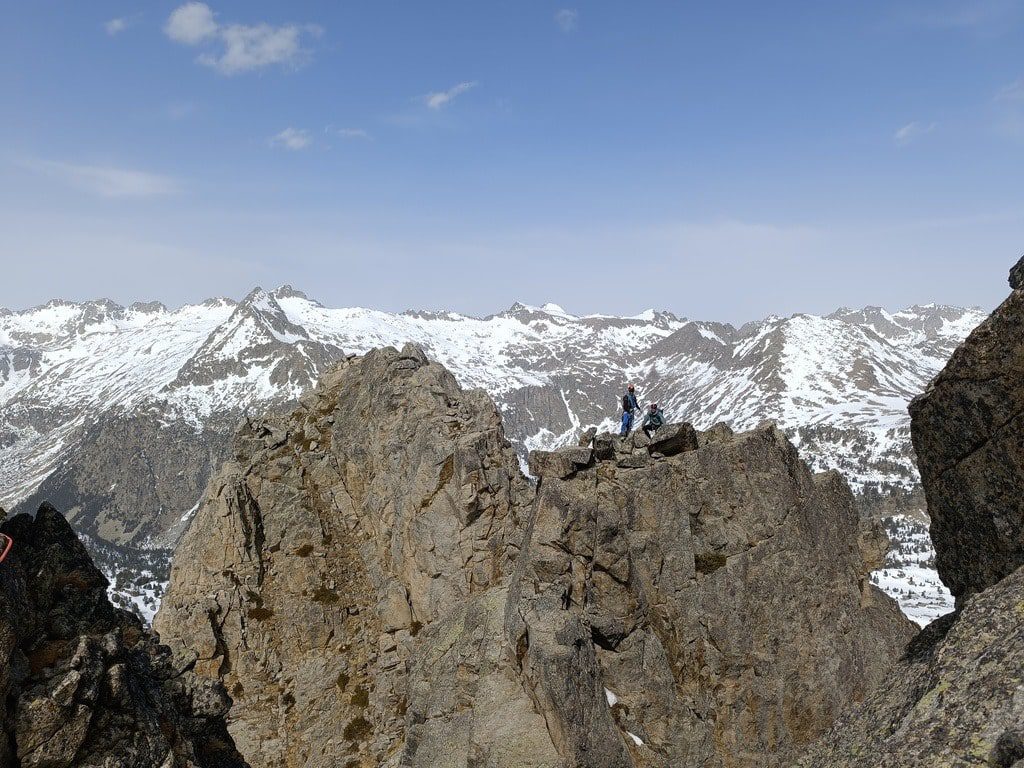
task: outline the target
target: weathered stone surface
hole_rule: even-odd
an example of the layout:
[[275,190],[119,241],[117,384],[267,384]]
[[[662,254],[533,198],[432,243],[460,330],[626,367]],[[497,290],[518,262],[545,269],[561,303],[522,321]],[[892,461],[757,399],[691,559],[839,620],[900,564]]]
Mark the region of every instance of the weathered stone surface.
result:
[[911,403],[912,433],[931,518],[931,535],[937,551],[936,565],[942,579],[959,600],[994,584],[1024,564],[1024,433],[1024,291],[1016,291],[968,337],[925,393]]
[[[733,437],[720,430],[702,449],[653,460],[645,470],[622,469],[610,460],[567,477],[545,476],[540,481],[530,537],[521,552],[508,613],[509,642],[561,752],[573,766],[762,766],[781,748],[809,742],[826,730],[835,718],[879,682],[914,629],[890,600],[871,585],[858,542],[859,522],[848,487],[836,473],[812,476],[781,433],[770,427]],[[615,707],[607,706],[605,687],[614,693]]]
[[226,731],[224,717],[231,703],[222,686],[172,664],[170,650],[158,644],[133,615],[115,609],[106,598],[107,584],[64,518],[50,506],[44,504],[34,518],[21,514],[4,524],[3,531],[15,539],[15,547],[0,569],[0,689],[7,704],[0,744],[0,765],[27,768],[111,768],[116,765],[137,768],[245,768]]
[[[455,679],[436,680],[433,673],[450,669],[447,641],[472,645],[495,635],[486,609],[471,610],[466,601],[507,580],[522,537],[532,492],[504,435],[495,405],[480,391],[462,391],[450,374],[415,347],[379,350],[334,368],[290,417],[251,424],[237,435],[236,460],[223,468],[176,555],[169,592],[155,625],[177,650],[198,658],[196,670],[225,682],[235,701],[229,725],[242,753],[256,766],[395,766],[405,754],[409,765],[435,765],[433,739],[470,740],[469,732],[442,737],[430,729],[458,726],[466,698],[442,699],[433,685],[458,690]],[[422,756],[405,739],[407,721],[415,725]],[[453,720],[417,721],[431,712],[444,712]],[[506,746],[509,767],[524,755]],[[466,690],[484,690],[468,682]]]
[[653,434],[648,448],[651,453],[659,453],[666,457],[685,451],[698,450],[698,439],[693,426],[687,423],[666,425]]
[[1024,726],[1024,568],[983,592],[967,599],[959,615],[952,614],[933,623],[911,644],[906,655],[892,671],[890,681],[874,693],[862,706],[842,718],[829,734],[792,763],[801,768],[921,768],[984,766],[995,768],[1019,767],[1024,756],[1020,735]]
[[255,766],[378,768],[633,768],[676,765],[761,766],[786,745],[807,742],[879,680],[912,628],[893,603],[869,584],[851,495],[838,475],[812,476],[782,434],[771,428],[735,436],[723,430],[672,456],[652,454],[643,433],[625,438],[597,435],[591,447],[532,454],[531,469],[540,479],[536,498],[504,436],[494,405],[480,393],[461,391],[447,371],[410,348],[382,350],[335,367],[289,419],[254,422],[237,437],[236,459],[219,474],[176,556],[170,591],[156,623],[163,636],[202,673],[225,682],[235,701],[229,726],[242,754]]

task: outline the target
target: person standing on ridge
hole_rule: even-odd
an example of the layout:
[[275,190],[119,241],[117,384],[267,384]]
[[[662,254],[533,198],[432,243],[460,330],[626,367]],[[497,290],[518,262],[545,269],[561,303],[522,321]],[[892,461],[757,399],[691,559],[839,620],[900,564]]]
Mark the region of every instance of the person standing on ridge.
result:
[[664,415],[657,403],[651,403],[649,409],[643,421],[642,428],[646,436],[650,439],[653,432],[657,431],[660,427],[664,425]]
[[622,396],[622,406],[623,412],[620,432],[620,436],[624,436],[628,435],[632,428],[634,420],[634,413],[639,410],[639,405],[636,397],[634,384],[628,384],[626,393]]

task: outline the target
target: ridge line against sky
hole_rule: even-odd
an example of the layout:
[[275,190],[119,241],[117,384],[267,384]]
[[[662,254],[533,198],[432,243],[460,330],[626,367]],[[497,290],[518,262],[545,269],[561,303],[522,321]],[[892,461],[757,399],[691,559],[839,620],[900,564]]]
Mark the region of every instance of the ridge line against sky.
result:
[[[581,314],[570,312],[557,302],[549,301],[539,306],[517,301],[505,308],[477,315],[461,313],[448,309],[427,309],[411,307],[396,311],[359,305],[347,306],[332,306],[290,284],[283,284],[271,290],[256,286],[239,298],[221,295],[207,297],[200,301],[177,304],[168,304],[157,298],[137,298],[126,301],[117,301],[105,296],[81,300],[72,300],[56,297],[40,304],[22,307],[0,306],[0,319],[5,311],[17,314],[24,314],[43,309],[51,303],[68,303],[78,305],[111,301],[122,309],[128,309],[135,305],[159,304],[170,313],[216,301],[226,301],[233,305],[241,304],[250,294],[260,291],[270,294],[280,291],[297,292],[313,303],[332,311],[344,311],[355,310],[387,314],[397,316],[409,313],[453,313],[463,318],[481,321],[520,309],[541,312],[580,320],[605,318],[623,320],[640,319],[649,313],[661,314],[668,313],[681,321],[730,325],[737,330],[748,322],[759,322],[805,315],[824,317],[843,311],[858,312],[877,308],[877,304],[854,307],[838,306],[827,312],[815,313],[797,311],[789,315],[770,314],[738,324],[714,318],[698,317],[655,307],[649,307],[632,315],[621,315],[597,312]],[[899,307],[880,307],[891,315],[937,306],[958,311],[985,311],[977,306],[946,305],[933,302]]]
[[262,0],[139,4],[121,0],[69,5],[49,1],[12,7],[0,36],[0,76],[11,118],[0,125],[0,306],[32,306],[53,297],[164,295],[174,305],[214,294],[240,295],[253,283],[312,285],[330,306],[420,307],[480,315],[518,300],[538,305],[555,296],[573,313],[633,315],[650,306],[739,324],[772,314],[828,313],[838,306],[945,304],[991,308],[1006,294],[993,279],[1024,253],[1024,56],[1024,0],[865,2],[853,8],[652,2],[640,13],[610,2],[497,6],[463,0],[402,11],[303,1],[282,5]]

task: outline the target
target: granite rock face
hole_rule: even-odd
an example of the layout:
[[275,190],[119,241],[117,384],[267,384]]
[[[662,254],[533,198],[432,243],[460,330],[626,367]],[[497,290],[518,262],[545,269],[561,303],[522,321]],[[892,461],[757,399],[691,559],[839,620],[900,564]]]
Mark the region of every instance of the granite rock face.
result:
[[130,614],[113,607],[106,598],[107,583],[64,518],[53,508],[44,504],[34,518],[22,514],[4,523],[2,531],[16,540],[13,551],[0,567],[0,684],[6,703],[0,751],[0,765],[27,768],[111,768],[116,765],[137,768],[246,768],[227,733],[224,718],[231,702],[222,686],[172,663],[171,654]]
[[699,436],[684,425],[659,431],[651,443],[641,434],[626,439],[598,437],[594,444],[611,443],[611,455],[584,463],[575,448],[564,462],[578,468],[569,475],[557,461],[536,462],[541,474],[530,537],[520,556],[508,611],[508,641],[561,752],[572,766],[762,766],[790,745],[808,743],[826,730],[837,716],[879,683],[913,630],[892,601],[870,584],[852,495],[838,474],[812,475],[783,435],[770,425],[736,436],[722,426]]
[[[940,575],[958,598],[956,611],[932,623],[915,638],[883,684],[860,706],[845,715],[825,737],[790,763],[805,768],[916,768],[985,766],[1007,768],[1024,766],[1024,566],[1024,537],[1022,531],[1024,508],[1024,377],[1024,292],[1018,289],[967,339],[926,393],[912,403],[913,437],[921,463]],[[1020,287],[1022,264],[1016,265],[1010,282]]]
[[932,538],[937,552],[936,565],[942,579],[959,601],[994,584],[1024,564],[1024,494],[1020,480],[1024,475],[1024,290],[1017,290],[967,338],[925,393],[911,403],[912,434],[928,502]]
[[589,445],[530,456],[536,491],[522,474],[493,403],[479,391],[462,391],[448,372],[411,347],[375,351],[335,367],[290,417],[250,423],[236,438],[235,457],[215,479],[175,558],[170,590],[155,624],[164,639],[202,674],[224,682],[235,701],[228,728],[251,765],[365,768],[600,768],[680,765],[761,767],[791,745],[807,743],[879,682],[913,628],[866,576],[881,542],[862,532],[849,490],[837,474],[812,475],[782,434],[770,426],[736,436],[724,425],[699,434],[688,425],[668,425],[653,437],[596,434]]
[[456,608],[467,612],[445,624],[445,637],[458,647],[459,627],[472,626],[470,648],[501,627],[487,601],[478,606],[470,599],[507,580],[520,544],[533,493],[504,434],[497,410],[482,391],[461,391],[453,376],[414,347],[379,350],[333,369],[291,416],[252,424],[236,437],[236,457],[212,481],[209,497],[186,534],[175,557],[169,592],[155,626],[175,648],[195,656],[197,670],[224,681],[235,700],[230,728],[242,752],[256,766],[393,766],[409,745],[402,739],[418,695],[407,669],[448,669],[445,660],[428,655],[411,661],[413,650],[439,640],[417,637]]
[[973,765],[995,768],[1019,768],[1024,760],[1024,592],[1024,570],[1019,570],[996,585],[968,599],[960,611],[933,622],[910,645],[906,654],[891,672],[890,681],[874,693],[865,704],[840,719],[831,731],[792,764],[801,768],[966,768]]

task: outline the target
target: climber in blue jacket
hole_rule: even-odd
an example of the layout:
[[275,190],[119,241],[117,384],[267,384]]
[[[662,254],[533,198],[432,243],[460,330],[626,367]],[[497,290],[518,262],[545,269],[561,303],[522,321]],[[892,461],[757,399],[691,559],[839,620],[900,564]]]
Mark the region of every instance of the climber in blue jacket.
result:
[[634,384],[628,384],[626,393],[622,396],[622,407],[623,411],[620,432],[620,436],[624,436],[628,435],[632,428],[634,420],[634,413],[640,409],[636,396]]

